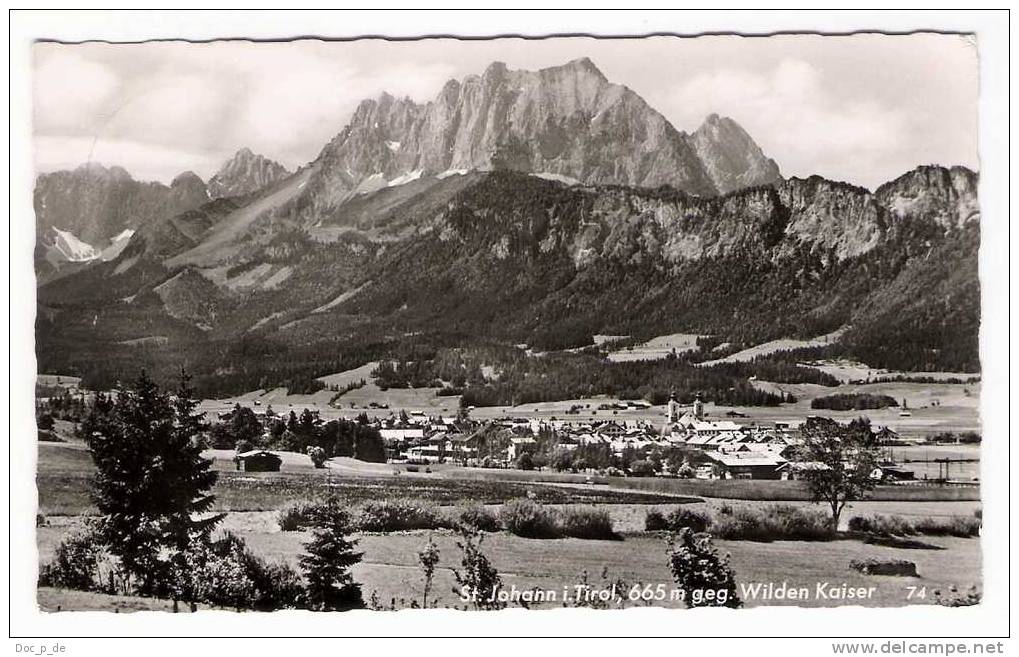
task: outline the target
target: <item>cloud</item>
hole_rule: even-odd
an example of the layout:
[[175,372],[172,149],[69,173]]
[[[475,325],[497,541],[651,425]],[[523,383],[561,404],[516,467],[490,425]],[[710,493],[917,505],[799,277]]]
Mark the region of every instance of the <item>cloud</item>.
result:
[[212,146],[220,133],[220,127],[234,106],[229,97],[229,87],[224,87],[213,76],[190,75],[158,76],[145,85],[137,87],[128,95],[120,96],[107,121],[97,126],[96,136],[114,139],[130,139],[142,136],[150,143],[166,146],[186,145],[195,148]]
[[206,180],[223,164],[218,156],[186,149],[169,147],[144,142],[69,136],[39,136],[34,141],[34,158],[35,168],[38,173],[72,169],[89,162],[102,164],[106,166],[121,166],[131,173],[132,177],[141,181],[156,181],[169,184],[176,175],[190,169]]
[[260,66],[257,76],[250,76],[245,102],[238,106],[231,138],[238,146],[243,145],[272,154],[291,167],[300,166],[316,156],[325,143],[341,131],[357,105],[364,98],[376,97],[384,91],[421,102],[433,98],[452,73],[449,67],[441,65],[388,64],[383,60],[360,66],[350,61],[309,52],[296,51],[285,57],[274,57]]
[[86,59],[71,51],[61,51],[39,56],[33,78],[34,118],[36,129],[42,131],[73,128],[85,129],[119,87],[119,80],[116,74],[106,66]]
[[[145,152],[183,158],[138,164],[164,180],[189,167],[204,176],[244,145],[293,169],[310,162],[345,125],[359,101],[385,91],[424,103],[434,98],[448,79],[481,73],[495,59],[528,70],[557,65],[581,55],[590,56],[612,81],[630,86],[681,130],[693,131],[711,112],[733,117],[778,164],[785,175],[819,175],[873,187],[923,163],[976,165],[976,69],[972,48],[955,39],[936,35],[901,37],[874,35],[839,38],[796,36],[749,40],[737,37],[659,38],[624,40],[577,39],[466,41],[443,39],[403,42],[368,40],[348,42],[152,42],[138,45],[88,44],[77,45],[39,44],[35,45],[35,133],[36,139],[100,141],[111,160],[127,166]],[[116,144],[126,148],[123,158],[116,157]],[[53,152],[44,161],[67,160]]]
[[697,74],[676,88],[670,99],[672,117],[677,125],[695,127],[708,114],[713,112],[732,117],[746,129],[766,153],[778,158],[784,174],[805,176],[815,174],[875,184],[885,181],[874,172],[887,166],[874,167],[883,160],[898,159],[911,129],[907,114],[899,108],[886,105],[873,98],[848,96],[838,89],[838,82],[823,75],[818,68],[803,60],[787,57],[768,70],[756,71],[725,68]]

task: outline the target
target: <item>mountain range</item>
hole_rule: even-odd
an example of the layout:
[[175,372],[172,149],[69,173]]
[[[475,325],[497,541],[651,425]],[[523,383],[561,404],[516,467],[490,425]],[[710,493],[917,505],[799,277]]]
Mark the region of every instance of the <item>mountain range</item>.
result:
[[289,175],[284,166],[242,147],[207,183],[189,170],[176,176],[169,186],[160,183],[136,181],[123,167],[88,163],[72,171],[61,171],[39,175],[34,192],[37,243],[36,264],[37,274],[41,282],[49,281],[63,267],[64,274],[79,270],[73,264],[98,260],[107,261],[116,256],[139,227],[154,224],[199,207],[213,199],[229,196],[241,196],[256,191]]
[[37,334],[40,368],[81,373],[107,383],[141,363],[160,372],[187,363],[208,391],[228,392],[298,382],[419,345],[441,347],[485,342],[528,343],[538,332],[590,338],[594,333],[648,335],[686,329],[745,343],[844,328],[844,348],[876,367],[978,370],[979,285],[976,273],[979,226],[976,173],[960,167],[921,166],[873,191],[817,177],[787,179],[736,121],[713,114],[691,135],[677,130],[633,91],[609,81],[588,58],[537,71],[515,71],[495,62],[480,75],[449,81],[428,104],[384,95],[360,103],[349,122],[312,161],[294,172],[242,148],[208,183],[184,173],[169,186],[134,181],[123,169],[92,166],[38,177],[35,200],[40,250]]

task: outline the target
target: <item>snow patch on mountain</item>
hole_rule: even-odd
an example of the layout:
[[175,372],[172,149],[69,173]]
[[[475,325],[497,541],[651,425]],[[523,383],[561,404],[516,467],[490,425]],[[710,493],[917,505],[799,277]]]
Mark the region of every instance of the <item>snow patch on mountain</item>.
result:
[[393,187],[409,183],[420,178],[423,172],[420,168],[414,170],[399,176],[388,182],[387,187]]
[[374,173],[363,180],[353,191],[354,195],[368,194],[379,190],[386,186],[386,182],[382,173]]
[[114,260],[121,254],[128,244],[135,233],[134,229],[126,229],[114,237],[109,245],[98,254],[98,259],[104,262],[108,262]]
[[575,178],[561,174],[546,172],[538,172],[530,174],[535,177],[550,181],[559,182],[571,186],[584,184]]
[[83,262],[95,259],[99,254],[95,247],[88,243],[81,240],[69,231],[63,231],[54,227],[55,238],[53,246],[56,250],[65,260],[73,262]]
[[462,176],[467,174],[471,170],[467,169],[449,169],[436,175],[435,177],[440,180],[456,175]]

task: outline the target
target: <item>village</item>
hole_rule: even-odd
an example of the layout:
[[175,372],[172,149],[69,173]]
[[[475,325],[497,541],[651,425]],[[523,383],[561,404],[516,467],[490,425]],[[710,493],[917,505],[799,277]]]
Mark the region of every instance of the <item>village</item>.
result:
[[[379,432],[387,462],[407,467],[411,471],[436,465],[470,468],[568,471],[612,476],[663,477],[710,479],[801,480],[808,470],[828,467],[823,464],[799,459],[800,431],[788,422],[740,424],[731,419],[711,419],[699,395],[690,407],[682,407],[672,395],[661,423],[644,420],[503,417],[478,421],[463,411],[454,416],[431,416],[422,411],[392,412],[387,416],[361,419]],[[886,484],[926,483],[912,471],[888,458],[880,462],[872,477]],[[237,456],[239,469],[277,469],[282,461],[264,449],[246,449]],[[902,437],[887,427],[871,427],[877,443],[884,446],[904,445]],[[267,432],[258,443],[271,445],[270,427],[281,420],[270,407],[255,414]],[[599,410],[606,410],[645,402],[619,402],[600,405]],[[219,414],[220,422],[229,422],[240,407]]]
[[[360,461],[392,464],[397,471],[430,473],[433,469],[457,468],[565,472],[612,477],[655,477],[710,480],[803,480],[807,472],[828,466],[802,458],[800,423],[790,419],[769,421],[749,418],[743,413],[729,409],[714,416],[698,394],[691,404],[681,405],[673,394],[655,421],[656,408],[643,400],[598,400],[570,405],[561,415],[527,416],[507,411],[495,416],[464,406],[454,414],[419,409],[401,410],[379,402],[339,417],[322,417],[320,408],[289,404],[287,411],[276,412],[271,405],[252,400],[220,405],[221,410],[209,412],[209,448],[229,451],[239,471],[278,471],[296,458],[326,468],[333,457],[351,456]],[[970,445],[938,442],[938,435],[902,435],[887,425],[867,424],[882,455],[872,477],[886,485],[931,485],[978,486],[978,460]],[[64,391],[55,397],[36,400],[42,415],[74,400],[82,406],[90,393],[78,388],[76,378],[66,377],[51,389]],[[336,436],[357,432],[342,446]],[[958,440],[962,434],[942,434]]]

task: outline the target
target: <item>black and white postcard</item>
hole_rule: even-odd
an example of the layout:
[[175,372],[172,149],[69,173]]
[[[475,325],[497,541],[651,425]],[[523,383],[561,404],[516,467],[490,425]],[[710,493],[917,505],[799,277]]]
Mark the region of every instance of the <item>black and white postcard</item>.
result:
[[[1007,223],[1000,197],[989,215],[982,168],[1003,165],[981,148],[981,39],[966,29],[886,29],[877,14],[866,30],[685,31],[682,13],[662,16],[662,32],[600,35],[579,29],[538,37],[460,38],[453,16],[444,35],[344,31],[343,13],[309,31],[244,33],[244,23],[197,13],[165,16],[202,22],[214,35],[144,38],[38,31],[24,53],[29,88],[24,210],[10,221],[25,238],[28,340],[11,344],[36,366],[11,384],[34,389],[34,426],[10,436],[30,453],[37,505],[13,497],[10,516],[33,521],[36,554],[10,566],[33,574],[33,605],[48,624],[97,611],[107,633],[137,617],[176,623],[292,618],[355,635],[354,617],[382,625],[440,617],[448,633],[516,611],[514,624],[579,608],[605,632],[628,632],[616,611],[653,607],[673,621],[645,632],[695,634],[701,616],[737,626],[763,608],[783,608],[791,623],[773,633],[807,634],[816,608],[932,615],[946,632],[962,635],[974,609],[1004,614],[1006,599],[988,611],[988,541],[1007,540],[1002,506],[993,539],[985,528],[990,456],[1007,465],[1006,409],[989,407],[1008,387],[1000,371],[990,384],[987,361],[1007,352],[1007,337],[987,329],[988,292],[1008,287],[998,254]],[[871,634],[863,625],[836,634]]]

